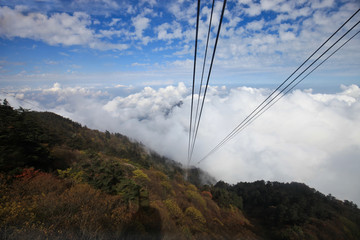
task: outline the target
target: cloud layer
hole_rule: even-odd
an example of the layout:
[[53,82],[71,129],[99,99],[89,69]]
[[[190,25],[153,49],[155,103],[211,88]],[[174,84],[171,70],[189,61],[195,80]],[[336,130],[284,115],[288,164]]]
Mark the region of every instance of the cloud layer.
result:
[[26,8],[19,6],[14,9],[5,6],[0,8],[0,35],[9,38],[20,37],[43,41],[51,45],[62,45],[66,46],[81,45],[96,49],[105,50],[112,49],[123,50],[129,47],[125,44],[115,44],[101,41],[101,40],[90,27],[92,24],[91,18],[88,14],[81,12],[75,12],[71,15],[66,13],[56,13],[49,16],[39,13],[34,13],[24,14],[23,12]]
[[[341,86],[341,91],[334,94],[326,94],[314,93],[310,90],[297,90],[286,96],[224,147],[204,161],[199,166],[216,177],[232,183],[262,179],[274,181],[300,181],[318,189],[326,194],[330,193],[339,198],[351,200],[360,203],[360,179],[358,173],[360,166],[360,89],[358,85]],[[32,105],[26,106],[33,108],[40,98],[47,99],[51,110],[93,128],[123,133],[142,142],[149,147],[182,163],[186,163],[190,102],[189,89],[182,82],[178,85],[157,89],[147,87],[139,92],[123,97],[111,97],[106,93],[94,89],[72,88],[64,88],[57,84],[36,94]],[[210,87],[195,149],[193,164],[206,154],[269,94],[270,90],[244,87],[229,89],[225,87]],[[28,95],[28,91],[18,92],[17,98],[7,98],[13,103]]]

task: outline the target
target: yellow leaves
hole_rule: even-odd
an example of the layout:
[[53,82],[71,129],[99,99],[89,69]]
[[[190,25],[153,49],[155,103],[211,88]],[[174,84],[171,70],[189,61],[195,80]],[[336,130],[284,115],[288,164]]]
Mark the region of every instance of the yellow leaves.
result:
[[203,224],[207,223],[206,222],[206,220],[202,214],[199,210],[193,207],[188,207],[185,211],[185,215],[189,217],[194,221],[199,222]]
[[206,202],[200,194],[196,191],[190,190],[186,190],[186,192],[185,192],[188,199],[200,205],[201,205],[201,207],[205,208],[206,206]]
[[68,177],[68,174],[69,176],[71,170],[73,169],[71,168],[67,168],[66,170],[62,170],[58,169],[57,172],[59,176],[59,177],[64,178]]
[[[10,233],[14,234],[14,238],[24,239],[20,236],[26,235],[27,231],[32,231],[37,239],[53,238],[63,230],[77,229],[87,234],[83,239],[98,239],[97,234],[102,231],[104,232],[121,231],[122,224],[130,219],[132,215],[136,210],[130,210],[122,204],[121,196],[111,196],[93,188],[86,184],[75,184],[67,185],[68,181],[63,181],[58,178],[41,175],[33,178],[25,184],[19,180],[12,183],[7,187],[13,191],[6,191],[0,188],[0,222],[0,228],[6,226]],[[111,224],[115,220],[120,225]],[[71,237],[71,239],[76,239],[76,237]]]
[[160,183],[162,187],[165,191],[166,194],[170,194],[174,196],[176,195],[174,190],[173,189],[171,184],[167,181],[161,181],[161,183]]
[[35,215],[32,207],[28,207],[25,202],[17,201],[5,201],[7,202],[2,202],[0,205],[0,220],[1,224],[6,225],[12,224],[19,221],[26,221],[24,222],[32,221],[35,217]]
[[164,203],[169,212],[171,216],[172,217],[178,219],[182,219],[184,216],[182,211],[178,205],[174,200],[168,199],[164,201]]
[[82,171],[78,171],[71,168],[67,168],[66,170],[61,170],[59,169],[57,170],[59,177],[64,178],[68,178],[72,180],[76,183],[80,183],[83,182],[84,174],[84,172]]
[[213,219],[213,223],[214,222],[221,226],[225,226],[224,225],[218,218],[214,217]]
[[142,170],[138,169],[131,172],[134,174],[133,178],[135,182],[139,184],[144,185],[149,182],[150,182],[150,179],[147,174],[145,174]]
[[194,191],[198,191],[197,187],[195,185],[191,184],[190,183],[187,187],[188,190]]
[[168,176],[162,172],[160,171],[153,170],[154,172],[155,177],[157,180],[164,181],[168,180]]
[[138,169],[133,171],[134,177],[134,178],[143,179],[149,181],[150,181],[149,176],[148,178],[147,174],[145,174],[142,170]]

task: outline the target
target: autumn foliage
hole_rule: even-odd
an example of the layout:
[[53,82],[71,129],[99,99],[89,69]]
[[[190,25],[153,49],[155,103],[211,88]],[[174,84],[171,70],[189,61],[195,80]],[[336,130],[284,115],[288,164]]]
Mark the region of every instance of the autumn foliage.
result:
[[215,180],[199,169],[190,169],[188,179],[184,179],[185,171],[180,164],[148,150],[140,143],[130,141],[127,137],[117,133],[104,133],[83,127],[79,124],[52,113],[29,112],[23,109],[15,110],[6,103],[0,106],[0,239],[196,239],[360,239],[360,211],[354,203],[347,201],[342,202],[330,196],[325,196],[302,184],[295,183],[285,184],[260,181],[252,183],[241,183],[230,185],[221,181],[214,185]]

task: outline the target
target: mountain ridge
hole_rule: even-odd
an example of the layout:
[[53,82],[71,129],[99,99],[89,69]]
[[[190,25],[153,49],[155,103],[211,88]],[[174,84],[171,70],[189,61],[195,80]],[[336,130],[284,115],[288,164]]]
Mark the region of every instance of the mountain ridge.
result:
[[286,183],[258,181],[251,183],[230,184],[216,180],[199,168],[190,168],[188,179],[184,179],[185,169],[178,163],[155,152],[119,133],[102,132],[84,127],[80,124],[50,112],[35,112],[22,109],[14,109],[4,100],[0,107],[1,124],[0,129],[0,185],[0,236],[4,239],[21,239],[25,236],[37,239],[41,238],[58,239],[360,239],[360,211],[355,204],[349,201],[340,201],[329,195],[327,196],[301,183]]

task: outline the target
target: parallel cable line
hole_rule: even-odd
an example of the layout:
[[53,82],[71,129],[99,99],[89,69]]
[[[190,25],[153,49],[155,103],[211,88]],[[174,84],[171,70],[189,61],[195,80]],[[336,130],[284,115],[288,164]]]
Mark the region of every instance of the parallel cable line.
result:
[[[230,133],[215,147],[204,157],[198,162],[198,164],[201,162],[224,145],[224,144],[230,140],[250,122],[265,108],[273,101],[283,92],[293,83],[305,72],[313,65],[322,57],[334,46],[345,36],[357,26],[360,22],[360,21],[359,21],[342,36],[334,43],[310,65],[303,71],[293,80],[274,97],[271,100],[267,102],[267,101],[277,90],[279,90],[282,85],[297,71],[300,67],[285,81],[265,100],[250,114]],[[326,42],[331,38],[354,16],[360,11],[360,8],[333,34],[332,35]],[[315,51],[318,51],[325,43],[324,44],[323,45]],[[266,101],[267,103],[266,105],[262,106]],[[308,58],[306,62],[307,62],[309,58]],[[304,65],[305,61],[304,63],[301,65]]]
[[264,113],[281,99],[291,91],[306,78],[319,67],[324,63],[331,57],[339,50],[355,37],[356,35],[360,33],[360,30],[357,32],[339,47],[314,68],[308,73],[300,80],[289,89],[282,95],[277,99],[275,101],[259,114],[252,120],[243,127],[240,131],[241,131],[248,126]]
[[198,36],[199,19],[200,13],[200,0],[198,0],[197,8],[197,12],[196,31],[194,57],[193,77],[192,90],[191,106],[190,117],[189,137],[188,146],[188,165],[190,161],[190,155],[191,137],[192,131],[193,113],[193,109],[194,93],[196,69],[197,50]]
[[[360,31],[358,31],[351,37],[333,52],[320,63],[309,72],[301,79],[297,82],[289,89],[283,94],[280,96],[279,95],[283,92],[281,92],[276,96],[279,96],[277,99],[275,97],[273,101],[272,101],[267,104],[268,105],[264,111],[265,106],[256,116],[255,116],[244,125],[239,130],[237,133],[238,133],[248,126],[275,104],[286,95],[291,91],[306,78],[319,67],[331,57],[339,50],[357,35]],[[232,136],[229,140],[233,139],[234,136]],[[300,77],[301,73],[300,75],[296,78]]]
[[[201,78],[199,90],[198,97],[197,106],[196,108],[195,123],[197,122],[199,110],[200,98],[202,92],[202,88],[204,73],[206,62],[207,57],[208,47],[211,31],[212,22],[214,6],[215,0],[213,0],[212,5],[210,18],[208,31],[205,52],[203,64]],[[195,137],[195,131],[193,131],[193,140]]]
[[[210,155],[215,152],[220,148],[226,143],[229,141],[249,124],[249,123],[254,121],[258,116],[258,115],[263,113],[262,111],[283,92],[296,80],[306,71],[314,64],[336,44],[346,35],[355,27],[360,23],[360,21],[359,21],[339,39],[331,46],[319,57],[307,68],[301,73],[290,83],[283,89],[273,98],[265,105],[252,116],[251,117],[247,116],[247,121],[244,121],[240,124],[226,137],[204,157],[198,162],[198,164]],[[270,108],[269,106],[267,109]],[[279,100],[278,98],[277,101]]]
[[226,5],[227,0],[224,0],[222,10],[219,24],[216,38],[213,51],[212,57],[211,61],[207,78],[206,86],[205,87],[204,94],[198,120],[196,127],[195,133],[191,148],[190,155],[190,160],[191,160],[194,148],[196,141],[198,131],[202,114],[205,100],[208,87],[209,81],[211,74],[213,64],[215,56],[217,46],[220,33]]
[[235,127],[233,131],[228,134],[214,149],[219,147],[219,146],[223,145],[223,142],[227,141],[226,139],[230,136],[234,134],[237,130],[238,127],[246,122],[251,116],[257,112],[259,108],[261,108],[263,104],[264,104],[281,88],[293,75],[311,59],[327,42],[337,33],[357,14],[360,10],[359,8],[355,13],[346,20],[333,34],[310,55],[294,72],[284,81],[261,103],[236,127]]

